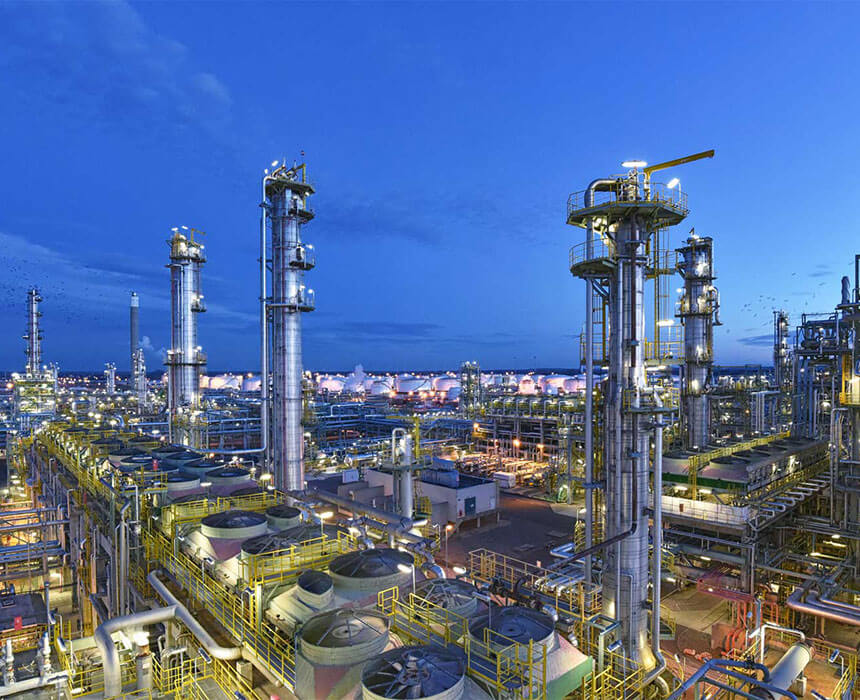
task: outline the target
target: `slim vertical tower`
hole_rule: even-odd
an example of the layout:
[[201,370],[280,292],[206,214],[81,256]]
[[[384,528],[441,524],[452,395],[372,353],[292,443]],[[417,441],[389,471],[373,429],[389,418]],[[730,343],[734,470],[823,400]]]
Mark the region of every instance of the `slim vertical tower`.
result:
[[112,363],[106,363],[104,372],[106,383],[106,390],[107,394],[112,395],[116,393],[115,379],[116,375],[116,366]]
[[644,290],[648,241],[657,230],[679,223],[687,214],[685,195],[651,182],[637,168],[641,163],[632,163],[626,175],[593,181],[586,190],[569,196],[567,223],[587,229],[587,241],[571,250],[570,272],[604,291],[609,301],[609,365],[605,390],[604,411],[605,540],[599,548],[603,550],[603,610],[620,622],[620,640],[628,657],[650,670],[657,663],[648,643],[647,619],[649,572],[648,528],[650,432],[655,416],[663,409],[646,381]]
[[132,385],[136,376],[135,366],[136,362],[137,352],[139,345],[139,298],[136,292],[131,292],[130,303],[130,366]]
[[174,229],[173,236],[168,242],[170,249],[171,308],[171,347],[167,354],[166,364],[168,368],[168,408],[170,416],[171,440],[191,446],[200,446],[199,421],[200,395],[199,381],[201,369],[207,361],[198,341],[197,314],[206,311],[200,284],[201,269],[205,259],[202,245],[194,240],[194,231],[183,227],[182,231]]
[[710,435],[708,398],[706,392],[713,361],[713,325],[719,325],[719,295],[714,285],[712,239],[692,234],[677,252],[682,256],[678,266],[684,280],[684,290],[680,299],[678,315],[684,328],[684,374],[681,388],[683,408],[682,414],[686,424],[685,445],[688,449],[704,448],[708,443]]
[[30,375],[35,375],[40,372],[41,358],[41,347],[42,335],[39,323],[41,315],[39,308],[39,304],[42,300],[38,289],[34,287],[28,291],[27,308],[28,316],[27,327],[27,331],[23,338],[27,341],[26,354],[27,358],[26,369],[26,373]]
[[[267,252],[265,244],[266,220],[271,224],[271,290],[266,303],[268,322],[263,323],[263,346],[268,347],[267,333],[271,335],[271,422],[268,459],[278,488],[289,490],[302,489],[304,485],[303,451],[301,314],[314,310],[314,294],[303,283],[304,273],[313,268],[315,263],[312,246],[302,244],[301,227],[312,219],[315,213],[307,207],[307,198],[314,193],[314,188],[307,182],[305,165],[289,167],[284,164],[263,177],[263,244],[261,274],[265,274]],[[265,356],[263,370],[267,370]],[[263,376],[264,387],[268,379]]]

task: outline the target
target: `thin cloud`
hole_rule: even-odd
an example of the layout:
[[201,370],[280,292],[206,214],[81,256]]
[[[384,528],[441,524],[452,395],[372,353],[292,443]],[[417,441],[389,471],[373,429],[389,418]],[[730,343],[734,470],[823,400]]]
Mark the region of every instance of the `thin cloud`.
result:
[[81,3],[0,3],[0,41],[4,46],[0,71],[21,71],[33,76],[41,86],[39,95],[84,122],[93,119],[127,128],[189,128],[202,129],[212,135],[224,128],[231,119],[232,98],[228,89],[215,75],[196,66],[187,47],[177,40],[153,31],[128,2],[98,2]]

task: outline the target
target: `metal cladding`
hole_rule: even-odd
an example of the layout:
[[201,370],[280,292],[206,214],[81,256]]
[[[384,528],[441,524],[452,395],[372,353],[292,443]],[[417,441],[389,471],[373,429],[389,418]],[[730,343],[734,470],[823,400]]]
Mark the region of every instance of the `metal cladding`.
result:
[[41,362],[41,348],[42,334],[40,329],[39,320],[41,316],[39,309],[39,303],[43,300],[37,288],[32,288],[28,291],[27,308],[27,315],[28,317],[26,334],[22,338],[27,341],[26,356],[27,356],[26,373],[32,375],[39,373]]
[[[195,428],[189,426],[189,421],[193,423],[200,406],[200,371],[207,361],[198,343],[197,314],[206,311],[201,291],[200,276],[205,257],[202,245],[194,240],[193,231],[187,236],[177,229],[168,243],[170,248],[171,308],[171,347],[167,354],[166,364],[168,368],[168,404],[173,441],[182,444],[195,445],[200,441]],[[185,419],[180,427],[180,417]]]
[[301,313],[314,310],[314,293],[303,285],[304,272],[314,267],[313,248],[302,243],[301,227],[315,216],[307,206],[307,197],[315,192],[307,180],[304,166],[289,168],[281,166],[265,177],[263,183],[264,196],[263,211],[271,226],[272,281],[268,315],[271,325],[271,425],[268,457],[274,472],[275,486],[287,490],[302,489],[304,485],[303,454],[304,450],[302,374]]
[[712,238],[692,235],[687,240],[687,245],[676,251],[683,257],[678,266],[684,280],[684,290],[680,299],[678,313],[684,328],[684,355],[685,361],[682,388],[682,397],[686,422],[685,447],[692,449],[701,448],[709,444],[709,414],[706,390],[713,361],[713,325],[718,323],[719,297],[714,285]]
[[789,317],[787,312],[783,310],[774,310],[774,346],[773,350],[774,356],[774,383],[779,390],[787,394],[791,389],[792,360],[790,355],[788,339],[789,333]]

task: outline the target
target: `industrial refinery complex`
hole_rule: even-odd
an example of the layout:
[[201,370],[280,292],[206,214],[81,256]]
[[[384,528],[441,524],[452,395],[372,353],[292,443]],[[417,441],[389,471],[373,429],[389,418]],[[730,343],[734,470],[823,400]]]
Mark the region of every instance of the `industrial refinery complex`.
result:
[[854,277],[834,278],[826,313],[795,316],[773,308],[773,366],[724,368],[714,351],[714,328],[720,325],[721,241],[704,220],[687,221],[700,193],[681,191],[680,172],[709,165],[713,150],[657,164],[631,160],[577,185],[558,211],[574,244],[555,276],[574,276],[586,319],[571,371],[513,371],[483,367],[471,358],[443,372],[386,373],[377,368],[318,374],[302,343],[302,325],[314,323],[314,221],[312,169],[276,160],[259,181],[259,254],[240,264],[259,267],[259,283],[246,296],[259,302],[259,366],[255,372],[210,374],[198,331],[206,322],[206,250],[201,232],[183,225],[166,232],[167,254],[151,266],[170,293],[170,344],[161,367],[146,366],[140,317],[147,296],[130,291],[128,356],[94,358],[105,371],[89,376],[62,373],[43,349],[42,313],[51,314],[51,296],[33,287],[19,302],[21,321],[26,361],[0,394],[7,476],[0,493],[0,697],[233,699],[588,700],[848,700],[857,697],[860,616],[860,259],[847,244],[842,254]]

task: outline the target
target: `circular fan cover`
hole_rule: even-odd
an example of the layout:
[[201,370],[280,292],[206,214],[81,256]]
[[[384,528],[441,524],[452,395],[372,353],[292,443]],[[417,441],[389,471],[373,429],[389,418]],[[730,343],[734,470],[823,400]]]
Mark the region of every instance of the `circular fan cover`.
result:
[[550,636],[554,630],[553,620],[546,614],[532,609],[516,606],[493,608],[491,614],[483,614],[473,619],[469,626],[469,631],[472,637],[483,639],[484,629],[488,627],[492,630],[514,641],[526,644],[530,641],[541,641]]
[[389,650],[376,659],[367,664],[362,675],[362,681],[365,688],[378,696],[394,699],[415,699],[432,697],[448,691],[463,680],[465,672],[465,657],[458,649],[432,646],[407,646]]
[[414,557],[408,553],[388,548],[377,548],[350,552],[334,559],[329,566],[331,573],[348,578],[374,578],[388,576],[400,573],[399,565],[413,566]]
[[[320,538],[320,526],[313,524],[305,524],[270,534],[266,534],[251,538],[245,541],[242,546],[242,551],[249,555],[258,555],[282,550],[309,540]],[[332,525],[324,525],[323,531],[328,538],[336,538],[339,532],[347,532],[342,528]]]
[[301,630],[301,640],[317,647],[341,648],[370,643],[387,633],[388,627],[387,617],[374,611],[358,609],[354,610],[341,608],[315,616],[307,621]]
[[417,588],[418,595],[435,604],[446,609],[456,609],[467,605],[474,600],[476,591],[473,585],[465,581],[454,579],[429,579],[420,583]]
[[300,516],[300,510],[286,504],[277,504],[266,509],[266,515],[281,519],[286,519],[298,517]]
[[266,523],[265,515],[251,511],[234,510],[225,512],[211,514],[205,517],[201,520],[201,524],[208,527],[222,529],[245,528]]
[[325,572],[313,570],[308,570],[300,574],[296,584],[302,589],[312,594],[320,595],[331,589],[333,585],[331,578]]

